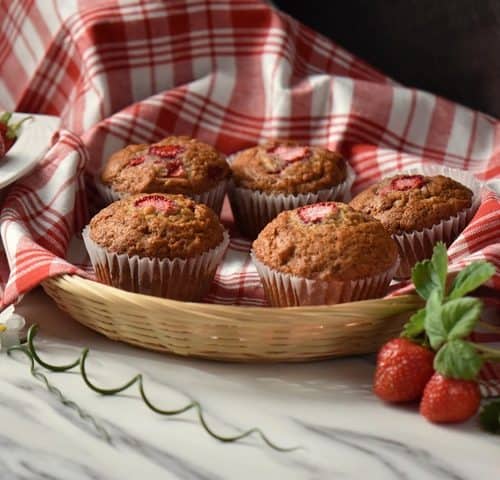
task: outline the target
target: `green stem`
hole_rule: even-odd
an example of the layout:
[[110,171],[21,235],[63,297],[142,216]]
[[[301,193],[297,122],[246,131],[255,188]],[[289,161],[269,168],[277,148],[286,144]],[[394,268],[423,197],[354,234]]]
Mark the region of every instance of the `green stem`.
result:
[[27,346],[31,355],[36,362],[44,368],[51,371],[56,372],[64,372],[70,370],[75,367],[79,365],[80,360],[79,358],[73,362],[69,364],[65,365],[52,365],[47,363],[41,359],[35,349],[34,344],[34,339],[38,331],[38,325],[34,324],[29,328],[27,335]]
[[19,351],[26,355],[30,362],[30,372],[33,377],[44,384],[49,392],[55,396],[58,400],[61,403],[67,407],[75,410],[82,420],[90,422],[94,427],[107,442],[111,444],[112,442],[109,434],[104,427],[101,426],[96,419],[80,407],[73,401],[64,396],[64,394],[56,387],[52,384],[44,374],[36,369],[35,358],[25,345],[19,345],[8,348],[7,355],[12,356],[12,352]]
[[17,135],[20,128],[23,123],[28,120],[33,119],[32,115],[24,118],[15,124],[11,125],[8,126],[7,137],[13,140],[17,138]]
[[4,112],[0,117],[0,123],[7,125],[9,121],[12,116],[12,113],[10,112]]
[[500,350],[494,348],[486,347],[485,345],[472,342],[471,342],[474,347],[478,350],[485,353],[482,357],[489,360],[499,360],[500,362]]
[[277,445],[273,442],[258,428],[252,428],[238,435],[232,436],[222,436],[213,431],[208,425],[204,416],[201,404],[197,401],[192,401],[180,408],[171,410],[162,409],[154,405],[147,396],[144,387],[143,374],[138,374],[121,386],[113,388],[105,388],[95,385],[90,379],[87,373],[86,364],[89,353],[89,349],[85,348],[81,353],[78,359],[66,365],[52,365],[42,360],[37,353],[35,348],[34,341],[38,328],[36,324],[30,327],[27,337],[27,350],[23,347],[12,347],[11,350],[18,349],[22,349],[31,359],[33,370],[35,362],[48,370],[59,372],[63,372],[79,366],[82,378],[86,385],[92,390],[102,395],[114,395],[123,392],[137,383],[140,395],[147,407],[154,412],[161,415],[170,416],[178,415],[193,409],[197,411],[198,418],[200,423],[206,432],[212,437],[222,442],[234,442],[255,434],[258,435],[265,444],[274,449],[281,452],[288,452],[298,449],[299,447],[284,448]]

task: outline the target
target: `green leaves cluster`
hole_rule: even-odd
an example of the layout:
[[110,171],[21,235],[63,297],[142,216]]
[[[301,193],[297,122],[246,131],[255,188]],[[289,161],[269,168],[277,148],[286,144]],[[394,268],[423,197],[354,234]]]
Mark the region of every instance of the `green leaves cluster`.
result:
[[483,363],[483,358],[472,343],[464,340],[473,330],[480,316],[482,305],[480,299],[465,296],[490,279],[496,270],[489,262],[480,261],[470,264],[457,275],[450,286],[447,285],[448,269],[448,259],[445,245],[439,242],[434,249],[432,258],[416,264],[412,272],[412,279],[419,295],[427,301],[425,307],[414,314],[403,329],[403,336],[428,345],[437,352],[434,363],[435,370],[448,377],[471,380],[476,377]]
[[[432,258],[416,264],[412,271],[412,279],[417,292],[426,302],[425,307],[415,313],[404,327],[401,335],[432,348],[437,352],[434,359],[434,369],[446,377],[468,380],[472,380],[476,378],[485,360],[500,359],[500,352],[474,344],[466,339],[473,330],[481,314],[482,304],[479,299],[466,296],[492,277],[495,272],[493,265],[483,261],[474,262],[466,267],[456,276],[451,285],[447,285],[448,262],[445,244],[438,243],[434,249]],[[483,429],[492,433],[500,434],[500,400],[483,406],[478,419]]]

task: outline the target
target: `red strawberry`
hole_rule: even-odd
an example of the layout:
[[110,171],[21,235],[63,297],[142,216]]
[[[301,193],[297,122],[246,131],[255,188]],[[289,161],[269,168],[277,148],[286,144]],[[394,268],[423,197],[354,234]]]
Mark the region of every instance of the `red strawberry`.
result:
[[395,178],[391,180],[391,182],[380,190],[381,194],[387,193],[391,191],[406,191],[411,189],[420,188],[425,184],[424,176],[420,175],[404,175]]
[[266,164],[267,168],[270,173],[279,173],[290,164],[304,159],[309,152],[308,147],[300,146],[278,145],[265,150],[271,157],[263,159],[265,164]]
[[5,146],[6,152],[9,151],[12,146],[15,142],[16,139],[7,137],[5,141]]
[[303,146],[295,146],[279,145],[272,148],[267,152],[278,157],[283,162],[285,166],[289,164],[300,160],[304,158],[308,152],[308,148]]
[[318,223],[326,217],[334,213],[338,210],[337,205],[333,202],[324,202],[320,203],[314,204],[304,206],[298,209],[298,215],[304,223]]
[[134,202],[135,207],[148,207],[150,206],[157,210],[167,214],[174,213],[178,210],[178,205],[172,200],[168,199],[161,195],[153,194],[138,199]]
[[378,353],[373,389],[375,394],[384,401],[397,403],[413,401],[420,398],[425,387],[434,372],[433,366],[434,352],[405,338],[397,338],[391,340],[384,345]]
[[0,132],[0,160],[4,156],[7,150],[6,146],[5,139],[4,135]]
[[426,385],[420,405],[420,413],[431,422],[440,423],[450,423],[463,422],[475,415],[480,405],[481,397],[479,387],[476,381],[447,378],[436,372]]
[[162,158],[175,158],[176,156],[184,151],[184,147],[177,145],[152,145],[149,149],[149,154],[158,156]]
[[173,160],[167,161],[165,164],[166,171],[168,177],[180,177],[185,175],[185,171],[183,165],[183,163],[179,160],[175,159]]
[[140,155],[131,159],[128,164],[128,166],[136,166],[141,164],[144,163],[145,159],[145,157],[144,155]]
[[26,117],[20,121],[14,124],[10,123],[12,113],[6,112],[0,116],[0,134],[1,140],[3,147],[0,146],[0,158],[9,150],[18,138],[20,129],[22,124],[27,120],[32,119],[31,116]]

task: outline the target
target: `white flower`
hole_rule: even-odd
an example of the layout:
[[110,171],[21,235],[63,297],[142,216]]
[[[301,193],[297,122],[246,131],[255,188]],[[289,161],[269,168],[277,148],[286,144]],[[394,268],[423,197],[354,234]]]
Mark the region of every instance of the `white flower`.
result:
[[24,317],[16,313],[14,305],[11,305],[0,312],[0,349],[6,349],[12,346],[20,343],[19,335],[22,329],[25,325],[25,321]]

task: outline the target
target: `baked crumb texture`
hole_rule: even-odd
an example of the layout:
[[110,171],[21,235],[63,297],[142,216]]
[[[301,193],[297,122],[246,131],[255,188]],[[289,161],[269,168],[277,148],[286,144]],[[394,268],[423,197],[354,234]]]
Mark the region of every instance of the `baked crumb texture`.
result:
[[263,229],[253,244],[253,251],[258,260],[273,269],[295,276],[326,281],[335,280],[344,281],[361,279],[382,273],[394,267],[398,257],[396,244],[379,221],[362,212],[357,211],[345,204],[337,202],[324,202],[281,213]]
[[268,193],[274,193],[297,194],[315,192],[324,189],[328,189],[338,185],[345,181],[347,176],[346,162],[340,154],[321,147],[306,146],[290,140],[272,140],[262,145],[247,149],[237,154],[231,164],[235,186]]
[[373,185],[359,194],[350,202],[350,206],[380,220],[390,234],[399,234],[405,232],[421,231],[456,215],[465,209],[471,207],[473,194],[471,190],[454,180],[445,176],[398,175],[384,180]]
[[108,160],[101,175],[101,180],[103,184],[112,188],[115,192],[123,194],[152,193],[197,194],[208,191],[230,176],[230,169],[223,155],[213,147],[198,140],[185,136],[171,136],[157,143],[150,145],[144,144],[130,145],[114,153]]
[[190,198],[180,195],[156,194],[140,194],[127,197],[111,204],[99,212],[90,222],[90,236],[93,241],[110,252],[132,256],[156,258],[190,258],[212,249],[222,242],[224,229],[215,213],[205,205],[196,203]]

